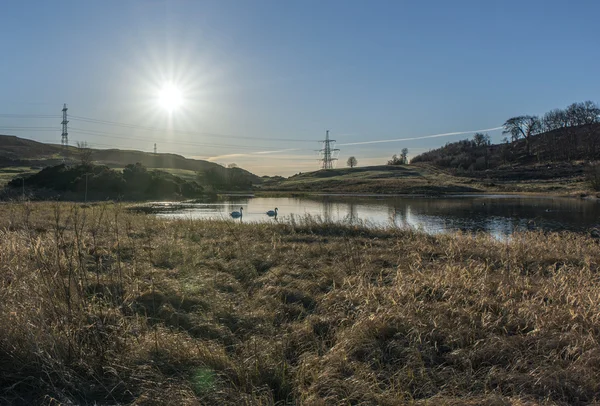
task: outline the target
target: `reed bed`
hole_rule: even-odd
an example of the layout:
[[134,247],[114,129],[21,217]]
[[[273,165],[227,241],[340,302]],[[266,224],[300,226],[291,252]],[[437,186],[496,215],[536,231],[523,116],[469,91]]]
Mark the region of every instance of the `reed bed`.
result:
[[600,401],[600,246],[591,237],[569,233],[523,232],[501,242],[486,234],[429,235],[411,229],[378,229],[303,219],[285,224],[241,224],[228,221],[165,220],[131,212],[116,204],[12,203],[0,204],[0,404],[85,405],[294,405],[511,405],[547,405],[590,404]]

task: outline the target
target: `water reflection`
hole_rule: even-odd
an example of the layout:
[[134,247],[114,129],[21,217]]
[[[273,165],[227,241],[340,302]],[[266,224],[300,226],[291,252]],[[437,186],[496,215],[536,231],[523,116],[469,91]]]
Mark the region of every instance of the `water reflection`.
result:
[[[256,222],[288,221],[292,217],[309,215],[328,221],[356,224],[362,222],[381,226],[414,227],[432,233],[458,230],[469,231],[483,231],[498,235],[509,235],[515,231],[528,229],[584,231],[596,225],[600,214],[600,205],[594,201],[566,198],[501,195],[469,196],[453,196],[441,198],[411,197],[365,197],[328,195],[299,198],[262,198],[232,197],[224,201],[207,204],[189,204],[174,210],[159,212],[158,216],[222,219],[231,219],[230,213],[243,207],[243,222]],[[270,217],[265,213],[275,207],[279,208],[277,217]]]
[[352,224],[356,224],[359,220],[358,213],[357,215],[356,204],[352,201],[348,203],[348,209],[347,207],[348,213],[348,221]]

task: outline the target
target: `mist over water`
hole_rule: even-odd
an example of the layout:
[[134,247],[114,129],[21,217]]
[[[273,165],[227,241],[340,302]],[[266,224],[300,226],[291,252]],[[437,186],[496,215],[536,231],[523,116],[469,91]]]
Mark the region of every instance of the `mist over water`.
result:
[[[181,206],[164,203],[155,204],[158,216],[172,218],[215,219],[249,222],[283,222],[309,215],[320,220],[353,224],[366,224],[372,226],[394,226],[420,229],[432,234],[459,230],[469,232],[484,231],[498,236],[509,235],[518,230],[570,231],[585,232],[599,223],[600,213],[600,204],[595,201],[571,198],[509,195],[462,195],[439,197],[400,197],[320,195],[305,197],[230,197],[214,203],[192,203]],[[243,219],[231,219],[231,211],[239,211],[241,206],[243,210]],[[269,217],[265,212],[279,208],[277,217]]]

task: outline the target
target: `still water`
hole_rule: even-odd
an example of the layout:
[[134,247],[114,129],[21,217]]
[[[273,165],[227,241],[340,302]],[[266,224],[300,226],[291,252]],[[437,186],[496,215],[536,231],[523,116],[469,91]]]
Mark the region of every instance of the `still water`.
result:
[[[594,200],[566,198],[514,195],[462,195],[439,197],[398,197],[321,195],[306,197],[229,197],[224,200],[212,203],[192,203],[175,206],[168,203],[154,203],[158,216],[172,218],[227,219],[232,221],[259,222],[290,221],[291,217],[300,218],[307,215],[327,221],[384,226],[411,227],[433,233],[459,230],[468,231],[486,231],[498,236],[510,234],[517,230],[536,229],[553,231],[560,230],[584,232],[600,224],[600,204]],[[233,220],[229,214],[233,211],[238,211],[243,207],[243,218]],[[275,208],[279,209],[277,217],[269,217],[266,212]]]

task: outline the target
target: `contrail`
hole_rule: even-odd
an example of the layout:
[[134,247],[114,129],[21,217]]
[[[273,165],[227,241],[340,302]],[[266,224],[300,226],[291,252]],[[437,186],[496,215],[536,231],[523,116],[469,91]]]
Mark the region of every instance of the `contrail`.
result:
[[[480,132],[494,131],[504,128],[501,126],[492,128],[467,131],[445,133],[416,137],[382,140],[368,141],[349,143],[341,143],[336,145],[341,146],[361,145],[383,143],[418,140],[431,138],[435,138],[475,133]],[[289,148],[291,149],[271,150],[248,153],[238,153],[216,156],[210,157],[206,160],[212,161],[218,159],[238,157],[244,157],[268,154],[273,154],[292,151],[305,151],[305,148]]]
[[445,133],[432,135],[417,137],[406,138],[385,140],[380,140],[360,142],[335,144],[341,146],[362,145],[369,144],[384,143],[404,141],[408,141],[432,138],[444,137],[448,136],[469,134],[473,133],[491,131],[498,130],[504,128],[501,126],[499,127],[469,131],[455,132]]
[[243,157],[261,155],[268,154],[272,154],[291,151],[300,151],[305,149],[297,148],[292,148],[290,149],[277,150],[267,151],[262,151],[250,153],[237,153],[222,155],[214,156],[207,158],[208,161],[212,161],[214,160],[228,158]]

